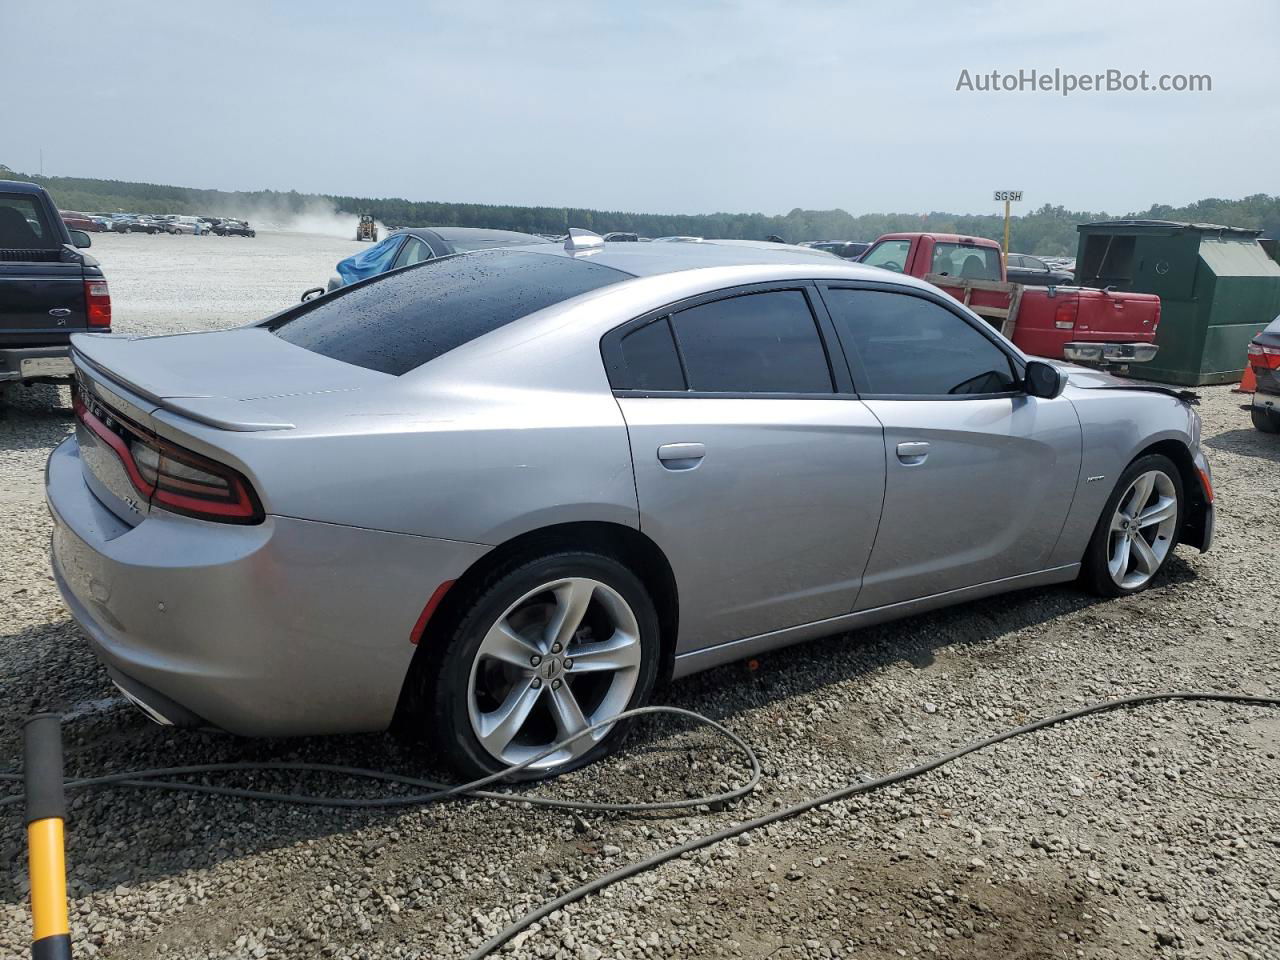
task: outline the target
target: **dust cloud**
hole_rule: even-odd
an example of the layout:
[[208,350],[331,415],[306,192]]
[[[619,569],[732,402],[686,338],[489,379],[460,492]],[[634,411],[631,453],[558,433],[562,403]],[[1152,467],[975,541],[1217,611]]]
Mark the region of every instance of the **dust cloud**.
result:
[[[259,203],[247,208],[238,208],[223,215],[247,220],[257,229],[331,237],[354,240],[358,221],[357,214],[339,212],[333,202],[323,198],[317,197],[307,199],[299,208],[296,202],[283,201],[277,204]],[[380,239],[388,233],[387,226],[377,221],[378,234]]]

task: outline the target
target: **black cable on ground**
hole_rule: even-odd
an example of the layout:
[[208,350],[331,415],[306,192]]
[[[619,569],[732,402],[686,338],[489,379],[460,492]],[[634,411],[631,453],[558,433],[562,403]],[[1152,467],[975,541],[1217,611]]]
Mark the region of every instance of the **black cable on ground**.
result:
[[665,849],[589,881],[527,913],[495,935],[467,956],[466,960],[481,960],[493,954],[519,933],[558,910],[621,881],[653,869],[682,855],[804,813],[821,806],[917,777],[991,745],[1077,718],[1131,706],[1161,701],[1216,701],[1280,707],[1280,698],[1209,692],[1163,692],[1109,700],[1064,712],[985,738],[973,741],[953,751],[919,765],[883,776],[843,786],[820,796],[717,832],[692,839],[682,844]]
[[[760,763],[752,747],[725,726],[693,711],[663,705],[628,710],[614,718],[592,726],[521,763],[471,783],[454,786],[375,770],[307,762],[215,763],[135,771],[67,781],[66,788],[121,786],[189,792],[309,805],[346,808],[383,808],[422,804],[463,796],[562,809],[634,813],[682,809],[729,802],[749,794],[763,777]],[[713,795],[683,800],[627,803],[564,800],[485,790],[490,785],[507,778],[598,729],[626,718],[649,714],[678,715],[710,727],[734,743],[746,757],[752,773],[744,785]],[[1084,716],[1163,701],[1206,701],[1280,707],[1280,698],[1216,692],[1175,691],[1136,695],[1096,703],[1063,712],[971,742],[927,762],[883,776],[848,784],[822,795],[660,851],[583,884],[521,916],[467,956],[467,960],[482,960],[497,951],[516,935],[560,909],[619,882],[651,870],[682,855],[799,815],[818,807],[918,777],[992,745]],[[295,771],[322,772],[425,788],[429,793],[364,799],[273,792],[161,779],[181,775],[258,771]],[[21,795],[0,798],[0,808],[22,802]],[[0,772],[0,780],[21,780],[21,774]]]
[[[672,706],[647,706],[626,710],[607,720],[590,725],[572,737],[552,745],[536,755],[489,776],[457,786],[378,770],[319,763],[284,761],[213,763],[139,770],[66,781],[66,789],[119,786],[187,792],[334,808],[386,808],[423,805],[455,797],[475,798],[569,810],[634,813],[689,809],[732,802],[752,792],[762,779],[762,767],[753,749],[737,734],[716,721],[695,712]],[[719,793],[680,800],[622,803],[569,800],[486,790],[488,786],[508,778],[595,731],[632,717],[657,714],[679,716],[709,727],[731,741],[743,753],[751,773],[744,784]],[[175,776],[233,772],[260,772],[266,771],[320,772],[424,788],[431,792],[371,798],[337,797],[275,792],[162,779]],[[0,798],[0,808],[22,803],[21,794]],[[0,771],[0,780],[19,781],[22,774]]]

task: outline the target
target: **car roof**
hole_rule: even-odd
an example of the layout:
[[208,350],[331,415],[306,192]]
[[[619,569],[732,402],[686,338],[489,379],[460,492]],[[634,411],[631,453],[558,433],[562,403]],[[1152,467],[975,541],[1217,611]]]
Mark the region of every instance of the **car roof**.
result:
[[0,179],[0,191],[12,193],[20,193],[33,194],[40,193],[43,189],[38,185],[30,182],[6,180]]
[[431,233],[446,241],[462,240],[477,241],[501,241],[535,243],[545,242],[533,234],[521,232],[495,229],[459,227],[449,226],[423,226],[419,227],[405,227],[392,231],[392,235]]
[[980,236],[939,233],[926,231],[922,232],[900,232],[881,235],[876,241],[892,239],[913,239],[917,237],[930,237],[936,242],[946,243],[973,244],[983,246],[999,246],[998,242]]
[[650,244],[610,244],[588,251],[569,252],[560,244],[545,244],[504,248],[510,251],[523,251],[551,256],[574,257],[613,268],[637,277],[646,277],[705,268],[742,266],[819,267],[854,272],[860,278],[877,280],[900,279],[898,274],[887,275],[881,268],[860,266],[821,250],[765,241],[737,240],[704,241]]

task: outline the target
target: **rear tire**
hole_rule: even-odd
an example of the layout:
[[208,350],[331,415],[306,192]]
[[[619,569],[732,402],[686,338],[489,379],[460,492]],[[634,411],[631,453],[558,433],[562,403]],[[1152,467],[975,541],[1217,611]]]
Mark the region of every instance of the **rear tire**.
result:
[[1272,434],[1280,432],[1280,415],[1270,409],[1255,406],[1251,406],[1251,417],[1253,425],[1259,431]]
[[1104,597],[1119,597],[1145,590],[1161,571],[1177,545],[1184,518],[1185,496],[1180,471],[1169,458],[1157,453],[1137,458],[1123,471],[1101,514],[1085,554],[1081,578],[1087,587]]
[[[657,679],[660,654],[659,623],[656,608],[639,578],[611,556],[585,551],[566,551],[534,559],[513,559],[472,589],[442,633],[423,671],[424,720],[431,742],[443,760],[465,781],[487,776],[532,756],[587,726],[648,702]],[[626,720],[588,735],[516,775],[516,779],[534,779],[564,773],[590,763],[611,751],[625,734]]]

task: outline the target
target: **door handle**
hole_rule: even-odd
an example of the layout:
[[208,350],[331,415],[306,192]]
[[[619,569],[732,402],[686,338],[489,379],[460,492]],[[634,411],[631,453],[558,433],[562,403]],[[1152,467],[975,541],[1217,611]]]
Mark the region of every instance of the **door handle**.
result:
[[56,318],[63,318],[69,316],[72,311],[68,308],[55,308],[48,311],[49,315]]
[[898,459],[905,465],[912,466],[924,463],[927,458],[930,448],[929,442],[901,442],[896,447]]
[[701,443],[687,442],[666,444],[659,446],[657,453],[658,458],[663,467],[670,470],[688,470],[698,466],[705,456],[705,445]]

